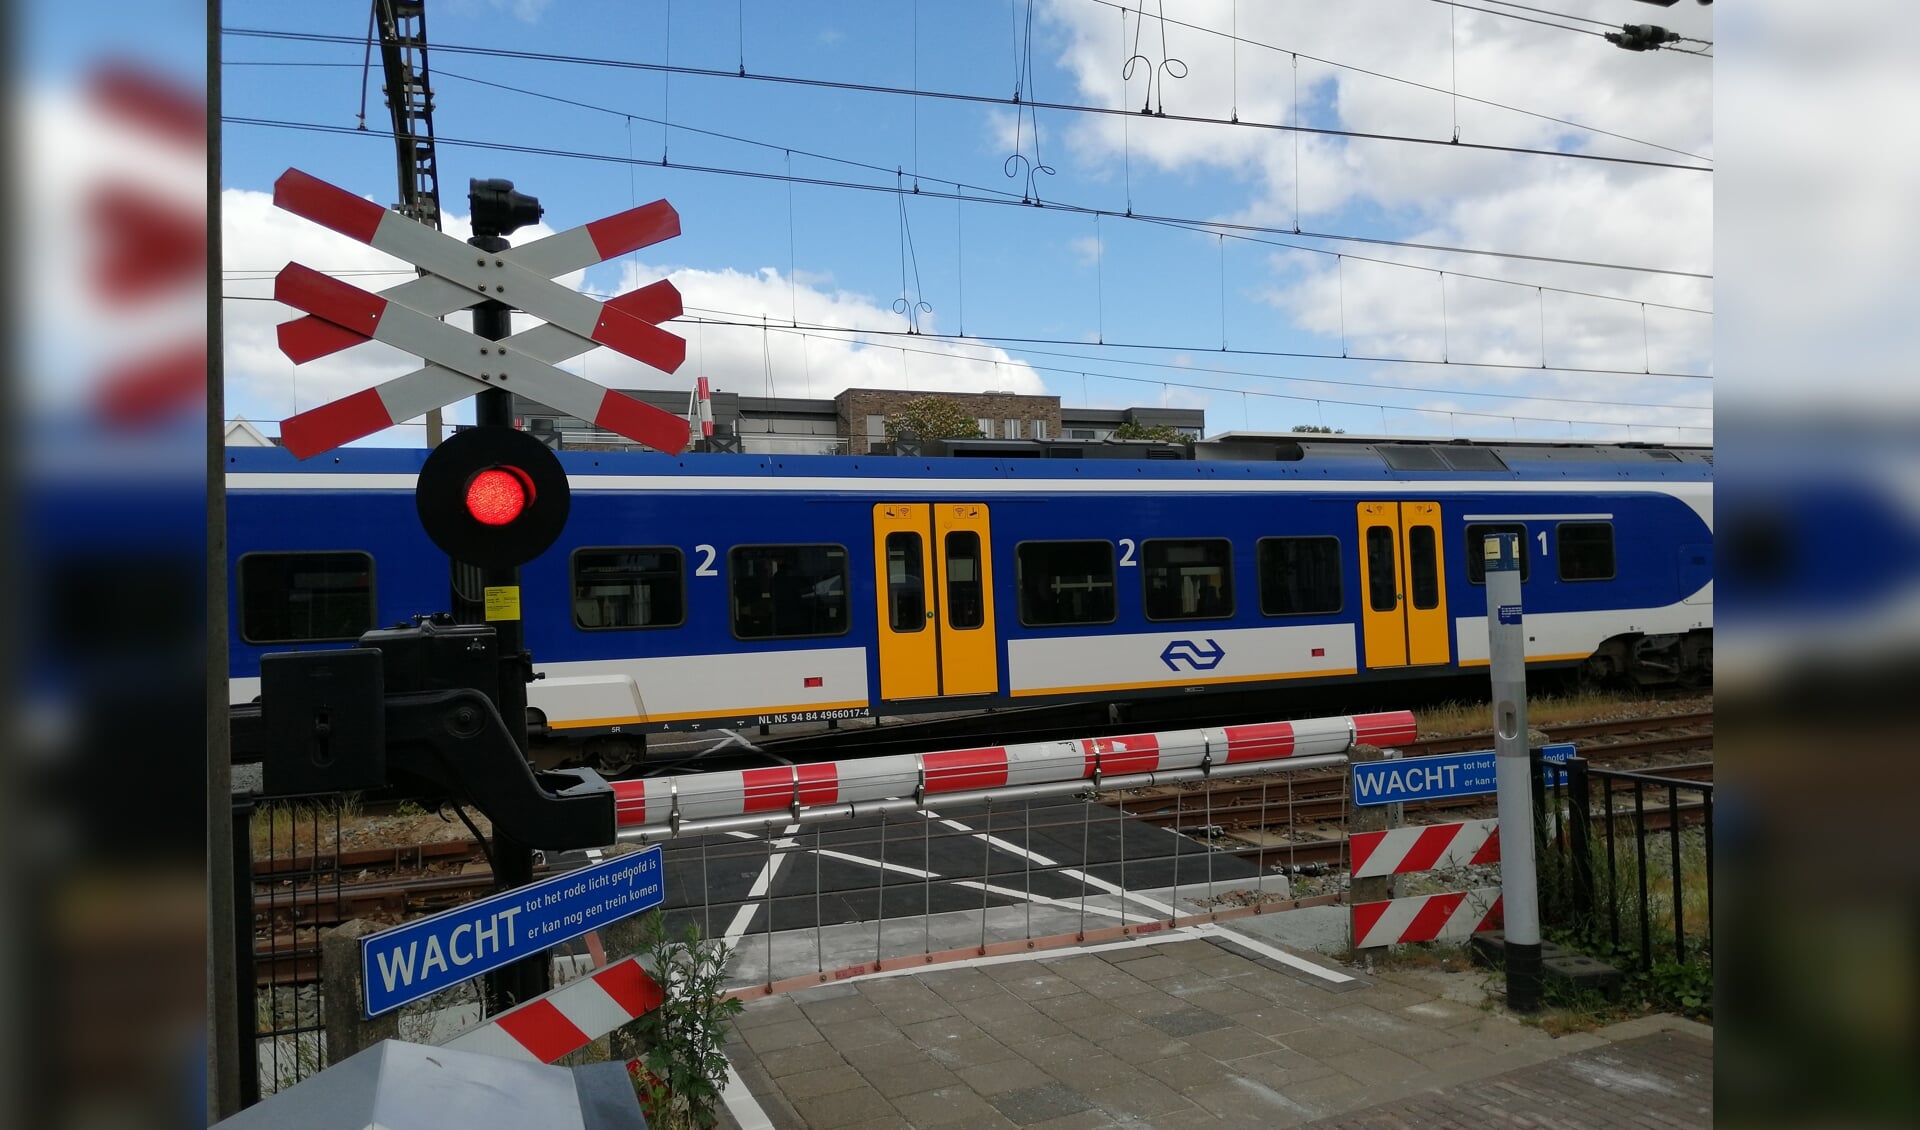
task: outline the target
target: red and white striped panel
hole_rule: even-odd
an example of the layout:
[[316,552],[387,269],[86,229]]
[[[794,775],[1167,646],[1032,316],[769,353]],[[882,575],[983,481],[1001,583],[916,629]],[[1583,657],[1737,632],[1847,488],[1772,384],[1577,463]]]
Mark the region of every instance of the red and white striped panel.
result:
[[637,958],[629,958],[518,1006],[445,1042],[447,1047],[514,1060],[550,1063],[660,1006],[664,995]]
[[714,432],[714,425],[711,401],[711,392],[708,378],[700,375],[696,380],[696,393],[698,417],[703,437],[711,437]]
[[1357,879],[1476,864],[1497,863],[1500,858],[1497,819],[1471,821],[1353,834],[1349,839],[1353,878]]
[[617,824],[622,827],[665,825],[676,810],[683,821],[728,818],[821,805],[844,804],[914,796],[922,787],[931,796],[1058,782],[1195,768],[1207,763],[1224,764],[1343,753],[1365,734],[1413,735],[1414,723],[1410,712],[1391,713],[1064,741],[1028,743],[783,767],[614,782]]
[[[686,421],[531,357],[497,349],[483,357],[478,351],[493,346],[468,332],[298,264],[290,264],[275,277],[274,299],[423,358],[441,367],[430,382],[393,389],[392,382],[356,393],[305,414],[304,448],[320,443],[319,450],[409,419],[462,395],[455,372],[471,377],[485,372],[557,408],[664,451],[676,452],[686,447]],[[414,221],[400,221],[426,232]],[[388,392],[399,398],[388,403]]]
[[[680,235],[678,213],[663,199],[498,253],[500,257],[551,279]],[[350,347],[367,339],[309,315],[280,326],[281,349],[298,365]],[[436,275],[426,275],[384,290],[382,296],[437,318],[474,304],[474,295],[467,289]],[[680,296],[665,280],[607,302],[655,325],[681,316]],[[584,350],[558,357],[542,357],[553,364]],[[289,176],[307,177],[292,169]]]
[[[519,308],[569,332],[614,349],[663,371],[674,372],[685,359],[685,342],[678,337],[522,266],[520,259],[480,252],[466,243],[296,169],[290,169],[275,182],[274,205],[413,264],[474,293],[471,301],[483,301],[500,293]],[[572,229],[585,234],[570,237],[593,245],[598,255],[602,244],[615,249],[631,241],[625,232],[610,232],[605,240],[594,239],[590,229]],[[320,310],[308,310],[347,329],[359,329],[358,323],[337,321]]]
[[1501,925],[1501,891],[1497,886],[1464,891],[1354,904],[1352,908],[1352,948],[1361,949],[1401,943],[1465,939],[1478,932],[1496,929]]
[[[387,427],[384,420],[407,420],[473,391],[471,378],[431,364],[346,398],[290,417],[282,424],[282,443],[300,459]],[[343,335],[347,346],[370,339],[312,315],[278,326],[281,350],[296,363],[343,348],[331,334]],[[589,350],[595,344],[550,324],[540,324],[510,337],[502,344],[537,361],[553,366]],[[664,280],[610,300],[606,303],[655,324],[679,317],[683,311],[681,297],[671,283]]]

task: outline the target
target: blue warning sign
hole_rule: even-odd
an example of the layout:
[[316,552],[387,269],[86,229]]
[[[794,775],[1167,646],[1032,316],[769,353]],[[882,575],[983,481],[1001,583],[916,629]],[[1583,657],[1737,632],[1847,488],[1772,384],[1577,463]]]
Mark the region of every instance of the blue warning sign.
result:
[[556,876],[362,938],[361,946],[367,1017],[378,1015],[663,903],[665,894],[661,846],[657,845]]

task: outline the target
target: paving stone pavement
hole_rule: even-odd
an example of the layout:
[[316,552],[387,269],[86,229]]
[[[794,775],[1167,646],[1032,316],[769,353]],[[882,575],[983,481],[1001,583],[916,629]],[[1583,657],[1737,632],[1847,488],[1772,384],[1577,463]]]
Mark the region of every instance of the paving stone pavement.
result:
[[1316,956],[1313,962],[1353,978],[1339,984],[1299,971],[1218,927],[1138,943],[856,980],[754,1001],[738,1019],[726,1051],[757,1107],[724,1115],[722,1126],[792,1128],[973,1127],[1314,1127],[1329,1130],[1397,1130],[1404,1127],[1703,1127],[1711,1124],[1711,1029],[1668,1017],[1646,1018],[1597,1032],[1555,1038],[1486,1004],[1483,974],[1421,970],[1361,973]]

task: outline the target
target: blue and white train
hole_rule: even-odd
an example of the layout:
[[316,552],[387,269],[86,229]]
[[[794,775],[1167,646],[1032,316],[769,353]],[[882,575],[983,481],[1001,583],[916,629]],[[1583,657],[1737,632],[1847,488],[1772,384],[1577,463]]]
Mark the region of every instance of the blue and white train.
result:
[[[1392,442],[1340,436],[1201,443],[1193,460],[561,453],[574,500],[561,540],[522,570],[522,620],[540,679],[528,688],[533,721],[544,735],[621,740],[651,731],[921,713],[1081,699],[1111,701],[1335,681],[1455,674],[1488,662],[1480,538],[1491,531],[1521,534],[1528,662],[1651,684],[1708,680],[1712,662],[1712,453],[1705,448],[1618,444]],[[228,450],[232,695],[237,703],[256,696],[263,653],[350,642],[364,631],[478,597],[421,532],[412,495],[425,451],[346,449],[301,463],[277,448]]]

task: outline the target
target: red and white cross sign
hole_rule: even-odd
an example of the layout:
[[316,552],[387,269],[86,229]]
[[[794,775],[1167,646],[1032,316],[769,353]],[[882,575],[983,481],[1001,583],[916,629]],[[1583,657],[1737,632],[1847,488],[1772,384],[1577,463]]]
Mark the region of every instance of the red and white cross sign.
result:
[[[429,274],[376,295],[298,264],[289,264],[275,280],[275,298],[311,315],[279,326],[280,349],[298,364],[370,339],[422,356],[423,368],[282,421],[282,443],[300,459],[349,442],[490,387],[513,391],[665,452],[681,451],[689,438],[688,421],[554,366],[602,344],[670,373],[685,361],[685,341],[656,325],[683,313],[680,294],[665,280],[603,303],[555,282],[554,278],[679,234],[678,215],[662,200],[501,252],[485,252],[293,168],[275,182],[275,205],[417,265]],[[546,323],[495,342],[437,320],[447,313],[491,298],[544,319]]]

